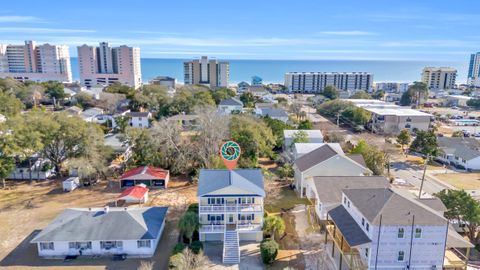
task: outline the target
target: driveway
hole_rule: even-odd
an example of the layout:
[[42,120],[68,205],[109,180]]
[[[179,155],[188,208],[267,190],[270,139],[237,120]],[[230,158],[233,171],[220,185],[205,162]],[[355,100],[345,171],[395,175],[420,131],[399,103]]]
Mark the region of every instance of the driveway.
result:
[[217,270],[263,270],[264,266],[261,260],[259,247],[259,243],[250,242],[240,243],[240,254],[241,252],[240,264],[230,265],[222,264],[223,242],[204,242],[204,251],[210,262],[206,269]]

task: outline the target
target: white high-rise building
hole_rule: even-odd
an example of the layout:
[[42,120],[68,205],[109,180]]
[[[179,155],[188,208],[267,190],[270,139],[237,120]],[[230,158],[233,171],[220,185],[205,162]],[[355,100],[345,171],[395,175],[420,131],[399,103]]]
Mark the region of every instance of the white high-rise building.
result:
[[184,63],[184,84],[204,84],[208,85],[212,88],[223,87],[228,87],[229,81],[229,62],[222,62],[215,60],[208,60],[208,56],[202,56],[201,59],[197,59],[190,61]]
[[103,85],[110,85],[114,83],[121,83],[138,89],[142,85],[140,59],[140,49],[136,47],[129,47],[124,45],[117,47],[111,47],[105,42],[101,42],[98,47],[83,45],[78,47],[78,54],[80,74],[80,79],[82,84],[89,88],[98,84]]
[[305,93],[319,93],[323,91],[326,86],[331,85],[342,91],[372,91],[373,77],[372,73],[362,72],[349,72],[351,73],[344,72],[340,73],[334,72],[289,72],[285,74],[285,86],[290,92]]
[[62,82],[71,82],[72,78],[69,51],[68,46],[62,45],[52,45],[48,44],[38,45],[33,41],[25,41],[25,45],[0,44],[0,78],[11,77],[20,81],[24,81],[29,80],[39,82],[54,80]]
[[448,67],[438,67],[440,68],[432,67],[424,67],[422,74],[422,81],[427,85],[430,90],[439,90],[454,89],[456,81],[457,71],[456,69]]

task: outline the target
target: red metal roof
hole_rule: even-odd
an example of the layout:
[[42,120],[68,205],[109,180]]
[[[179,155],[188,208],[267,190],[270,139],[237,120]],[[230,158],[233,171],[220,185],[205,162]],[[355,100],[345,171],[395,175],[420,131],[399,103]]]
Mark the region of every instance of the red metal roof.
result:
[[141,186],[132,186],[134,187],[130,187],[124,190],[119,197],[120,198],[127,197],[127,196],[135,198],[140,200],[141,199],[143,198],[145,194],[149,191],[149,189]]
[[146,175],[151,176],[148,178],[155,179],[166,179],[169,173],[169,171],[151,166],[143,166],[127,171],[121,176],[121,180],[132,179],[138,178],[135,176],[144,176],[140,178],[142,178]]

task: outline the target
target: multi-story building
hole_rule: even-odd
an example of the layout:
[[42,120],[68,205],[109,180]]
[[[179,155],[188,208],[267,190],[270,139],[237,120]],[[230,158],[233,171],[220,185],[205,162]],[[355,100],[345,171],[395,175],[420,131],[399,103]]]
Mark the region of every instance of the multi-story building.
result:
[[110,47],[107,42],[101,42],[98,47],[83,45],[78,47],[78,58],[81,84],[89,88],[98,84],[103,85],[110,85],[114,83],[121,83],[138,89],[142,84],[140,58],[140,49],[136,47],[129,47],[125,45],[117,47]]
[[438,91],[439,90],[454,89],[456,81],[457,71],[456,69],[448,67],[425,67],[422,72],[422,82],[426,84],[430,90]]
[[0,44],[0,78],[11,77],[20,81],[24,81],[28,80],[33,81],[40,82],[52,80],[63,82],[72,82],[72,77],[69,52],[68,46],[62,45],[52,45],[48,44],[38,45],[33,41],[25,41],[25,45]]
[[480,85],[480,52],[476,52],[478,53],[471,54],[469,65],[468,76],[468,84],[479,87]]
[[403,93],[407,91],[409,87],[409,85],[408,83],[388,82],[377,82],[379,83],[375,83],[375,90],[378,91],[383,91],[387,93]]
[[203,84],[208,85],[212,88],[224,87],[228,87],[229,83],[229,62],[223,62],[213,59],[209,60],[207,56],[202,56],[201,59],[195,59],[191,61],[184,62],[184,84]]
[[265,195],[263,177],[261,170],[257,169],[215,170],[202,169],[199,176],[198,187],[199,214],[200,228],[200,241],[223,241],[223,263],[238,263],[240,259],[239,241],[261,241],[263,237],[262,229],[263,225],[264,208],[263,206]]
[[427,113],[409,108],[398,106],[394,104],[378,100],[352,99],[345,100],[354,104],[354,105],[371,113],[371,121],[368,125],[372,130],[374,132],[380,134],[398,134],[401,130],[406,129],[410,131],[422,130],[425,131],[429,129],[432,117],[432,115]]
[[159,85],[175,89],[176,81],[176,79],[172,77],[166,76],[158,76],[148,82],[153,85]]
[[353,72],[349,73],[345,72],[341,73],[333,72],[289,72],[285,74],[285,86],[290,92],[301,93],[321,93],[327,85],[335,86],[339,91],[351,92],[363,90],[364,91],[371,91],[373,82],[373,74],[365,72]]
[[387,188],[374,188],[352,189],[342,189],[341,204],[330,210],[327,216],[326,250],[335,261],[339,269],[365,270],[376,269],[467,269],[466,259],[461,257],[461,253],[451,250],[457,248],[464,248],[468,249],[474,245],[463,239],[454,229],[450,229],[448,220],[443,217],[444,205],[438,203],[438,199],[418,199],[404,191]]

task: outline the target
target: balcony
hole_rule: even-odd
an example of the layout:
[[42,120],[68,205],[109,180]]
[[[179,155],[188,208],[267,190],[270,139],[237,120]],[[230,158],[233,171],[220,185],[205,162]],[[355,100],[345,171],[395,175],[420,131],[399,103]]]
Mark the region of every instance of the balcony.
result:
[[228,213],[235,212],[233,213],[250,212],[263,212],[263,206],[259,204],[234,204],[228,205],[230,204],[226,204],[222,205],[203,205],[199,206],[199,211],[201,214],[212,213],[223,213],[230,212]]
[[[253,231],[261,231],[263,227],[261,223],[241,223],[237,224],[227,224],[230,226],[235,229],[235,230],[240,232]],[[223,233],[225,230],[225,225],[223,224],[202,224],[200,229],[200,233]]]
[[225,230],[225,225],[223,224],[202,224],[200,228],[200,233],[223,233]]

